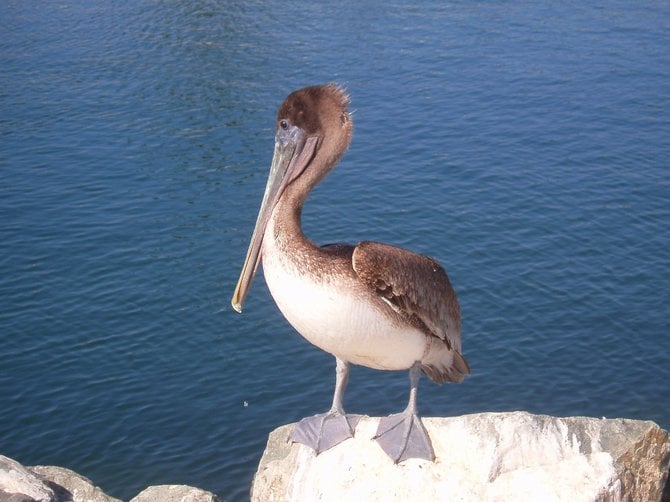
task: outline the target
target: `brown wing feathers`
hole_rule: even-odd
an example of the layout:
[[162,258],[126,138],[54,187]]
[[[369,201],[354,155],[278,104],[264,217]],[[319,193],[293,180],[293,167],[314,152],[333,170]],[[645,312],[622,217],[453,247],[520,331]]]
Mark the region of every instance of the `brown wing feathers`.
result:
[[385,244],[367,241],[356,245],[353,256],[353,268],[364,283],[408,316],[417,316],[426,327],[427,333],[442,339],[455,348],[460,350],[460,343],[451,337],[460,338],[460,311],[455,293],[443,268],[431,258]]
[[373,291],[386,301],[390,307],[416,328],[443,341],[449,349],[455,351],[454,359],[455,369],[469,374],[469,368],[460,354],[461,347],[460,336],[460,310],[456,296],[446,273],[439,263],[431,258],[381,243],[365,241],[357,245],[352,256],[353,268],[360,279]]

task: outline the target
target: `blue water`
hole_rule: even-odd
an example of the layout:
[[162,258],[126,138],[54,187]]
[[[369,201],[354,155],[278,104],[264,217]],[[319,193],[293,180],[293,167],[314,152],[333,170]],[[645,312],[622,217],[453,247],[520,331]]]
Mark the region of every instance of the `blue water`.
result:
[[[229,305],[270,165],[275,111],[290,90],[332,80],[345,85],[352,97],[355,125],[354,142],[341,164],[311,196],[304,214],[306,232],[318,242],[381,240],[431,255],[443,262],[459,294],[463,315],[463,349],[474,373],[461,385],[436,386],[424,378],[418,398],[425,416],[523,409],[538,413],[650,419],[670,428],[670,50],[670,5],[666,2],[408,2],[339,2],[87,1],[38,2],[9,0],[0,5],[0,451],[26,464],[66,465],[97,482],[108,494],[127,499],[150,484],[185,483],[213,490],[227,500],[244,500],[268,433],[277,426],[328,408],[335,374],[333,358],[309,346],[282,320],[259,274],[241,317]],[[381,416],[405,407],[407,375],[354,368],[345,402],[349,411]]]

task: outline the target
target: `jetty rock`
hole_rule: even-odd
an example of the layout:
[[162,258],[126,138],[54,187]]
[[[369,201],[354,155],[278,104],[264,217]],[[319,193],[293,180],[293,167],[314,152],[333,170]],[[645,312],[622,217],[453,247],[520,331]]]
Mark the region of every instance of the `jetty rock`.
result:
[[[358,500],[365,501],[519,501],[670,501],[668,473],[670,466],[670,438],[668,433],[651,421],[575,417],[562,418],[518,412],[477,414],[448,418],[423,418],[436,454],[435,462],[413,459],[394,465],[373,439],[380,418],[362,417],[354,437],[317,456],[308,447],[290,442],[290,434],[295,424],[283,425],[271,433],[251,487],[251,501],[318,501]],[[107,495],[90,480],[66,468],[54,466],[25,467],[13,459],[0,455],[0,502],[122,502]],[[202,489],[181,485],[162,485],[148,487],[129,502],[221,502],[217,495]]]
[[651,421],[578,417],[560,418],[521,412],[475,414],[450,418],[422,418],[432,441],[436,457],[434,462],[414,458],[394,465],[373,439],[380,418],[363,417],[358,425],[354,437],[317,456],[309,447],[289,441],[294,424],[282,426],[271,433],[252,485],[251,500],[261,502],[318,500],[323,502],[344,500],[389,501],[423,500],[430,501],[645,501],[670,501],[666,486],[670,464],[670,438],[667,432]]
[[[107,495],[87,478],[69,469],[56,466],[40,466],[26,467],[11,458],[0,455],[0,502],[123,502]],[[159,485],[146,488],[131,500],[131,502],[220,502],[219,497],[205,490],[183,485]]]

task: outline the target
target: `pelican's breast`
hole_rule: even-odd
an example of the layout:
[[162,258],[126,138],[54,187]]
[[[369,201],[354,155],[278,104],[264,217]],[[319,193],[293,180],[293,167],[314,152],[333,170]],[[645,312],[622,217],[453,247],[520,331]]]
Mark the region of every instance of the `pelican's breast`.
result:
[[308,266],[302,266],[291,251],[283,251],[271,237],[272,232],[268,231],[264,240],[262,256],[264,275],[270,291],[281,312],[293,327],[311,343],[345,361],[377,369],[390,370],[408,369],[416,360],[421,360],[428,348],[428,341],[425,334],[384,313],[377,301],[360,283],[354,273],[333,258],[331,266],[322,260],[318,273]]

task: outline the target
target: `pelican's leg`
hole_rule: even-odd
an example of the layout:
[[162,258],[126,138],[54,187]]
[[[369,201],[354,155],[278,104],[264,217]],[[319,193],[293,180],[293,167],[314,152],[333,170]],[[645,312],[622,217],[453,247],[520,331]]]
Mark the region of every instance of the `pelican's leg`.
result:
[[355,429],[360,419],[360,415],[346,415],[343,409],[343,396],[348,380],[349,364],[336,357],[336,384],[331,409],[325,413],[302,419],[294,428],[291,435],[291,440],[311,447],[317,455],[348,439],[353,437]]
[[376,435],[374,437],[383,449],[395,463],[411,458],[420,458],[433,461],[435,457],[428,434],[418,415],[416,402],[418,386],[420,375],[420,362],[416,361],[410,369],[410,395],[408,405],[404,412],[386,417],[380,419]]

